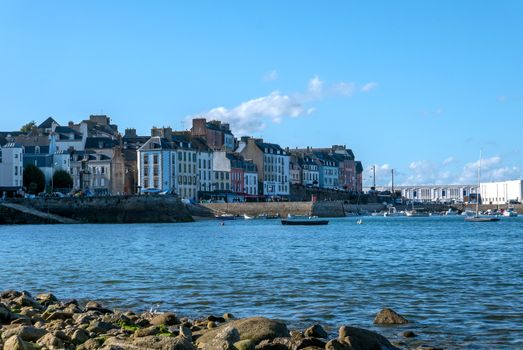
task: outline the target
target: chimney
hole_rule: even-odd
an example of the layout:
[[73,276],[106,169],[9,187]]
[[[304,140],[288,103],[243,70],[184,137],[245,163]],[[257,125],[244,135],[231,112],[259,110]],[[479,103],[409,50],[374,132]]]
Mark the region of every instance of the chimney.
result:
[[194,118],[193,120],[192,118],[192,123],[191,134],[194,136],[205,136],[206,134],[206,119],[204,118]]
[[136,129],[134,128],[126,128],[125,131],[124,137],[127,138],[133,138],[137,137]]
[[69,121],[68,123],[68,127],[71,128],[73,128],[74,124],[74,122],[73,121]]

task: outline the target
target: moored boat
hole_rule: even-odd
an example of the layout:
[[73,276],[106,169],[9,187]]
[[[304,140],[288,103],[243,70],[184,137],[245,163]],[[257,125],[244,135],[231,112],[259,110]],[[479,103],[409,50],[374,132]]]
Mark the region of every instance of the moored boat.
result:
[[234,215],[230,214],[218,214],[220,215],[215,215],[215,218],[219,220],[233,220],[235,219]]
[[504,211],[503,214],[504,217],[517,217],[518,215],[517,211],[512,207],[510,207]]
[[324,219],[320,219],[316,217],[308,217],[304,218],[294,218],[282,219],[281,221],[282,225],[304,225],[308,226],[309,225],[326,225],[330,222],[329,221]]

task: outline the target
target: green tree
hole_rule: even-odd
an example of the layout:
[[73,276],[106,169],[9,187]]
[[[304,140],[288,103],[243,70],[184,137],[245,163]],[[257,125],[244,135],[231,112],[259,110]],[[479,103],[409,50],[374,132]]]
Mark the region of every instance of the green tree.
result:
[[73,185],[73,180],[68,172],[64,170],[57,170],[53,175],[53,187],[63,189],[68,188],[68,189],[72,187]]
[[36,122],[33,120],[28,123],[22,126],[20,130],[22,132],[26,132],[24,133],[30,132],[35,126],[36,128]]
[[43,172],[39,168],[34,165],[27,165],[24,169],[23,178],[23,182],[24,186],[29,193],[36,194],[42,192],[45,188],[45,177]]

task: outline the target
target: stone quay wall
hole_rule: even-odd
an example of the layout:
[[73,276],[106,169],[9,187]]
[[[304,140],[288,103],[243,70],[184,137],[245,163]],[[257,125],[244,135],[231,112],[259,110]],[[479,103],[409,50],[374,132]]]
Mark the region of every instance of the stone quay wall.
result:
[[9,202],[18,204],[44,212],[75,220],[81,223],[161,223],[193,221],[191,216],[186,207],[177,196],[102,196],[98,197],[83,197],[16,199],[10,200]]
[[307,202],[264,202],[242,203],[208,203],[203,205],[217,214],[247,215],[252,216],[256,216],[261,214],[276,215],[278,214],[283,217],[289,214],[294,215],[314,215],[320,217],[343,217],[347,213],[352,212],[356,213],[364,211],[368,212],[379,211],[385,207],[381,204],[366,204],[362,205],[348,204],[344,201],[321,201],[313,203],[309,201]]

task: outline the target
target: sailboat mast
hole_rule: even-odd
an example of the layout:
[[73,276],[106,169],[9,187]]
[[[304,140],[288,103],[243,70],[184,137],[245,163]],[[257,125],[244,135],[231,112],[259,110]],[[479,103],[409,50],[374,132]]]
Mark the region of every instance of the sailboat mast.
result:
[[482,153],[480,149],[479,163],[478,166],[478,177],[477,181],[478,187],[478,192],[476,198],[476,215],[479,215],[479,203],[481,190],[480,185],[481,171]]

